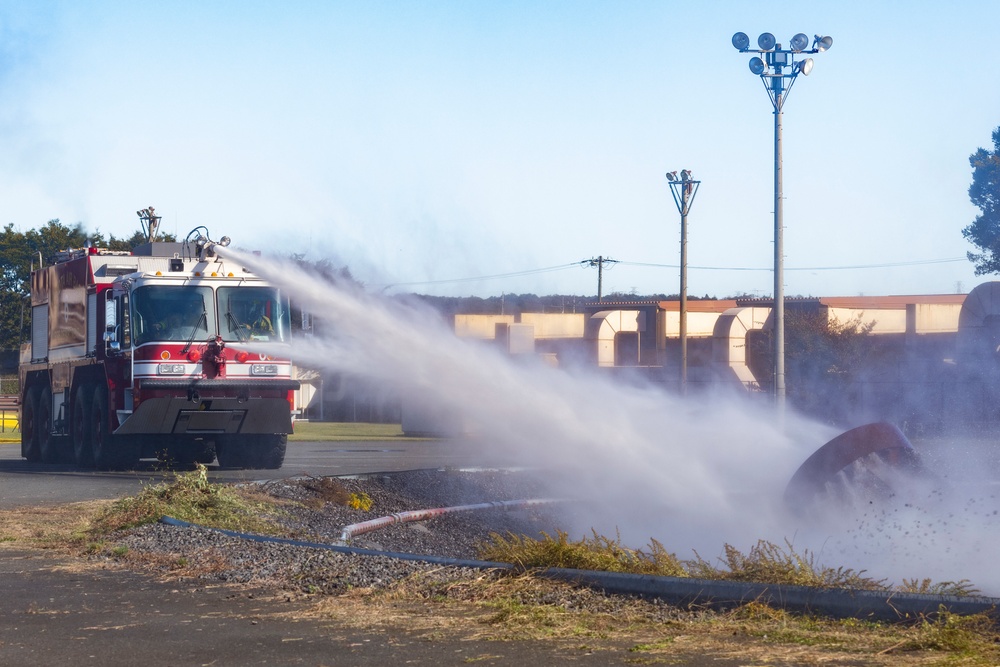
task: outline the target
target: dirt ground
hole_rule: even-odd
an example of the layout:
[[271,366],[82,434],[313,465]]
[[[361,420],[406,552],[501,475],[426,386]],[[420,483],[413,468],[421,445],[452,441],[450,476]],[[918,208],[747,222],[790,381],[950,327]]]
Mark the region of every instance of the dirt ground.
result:
[[[182,567],[165,574],[130,558],[96,560],[73,534],[80,534],[100,502],[0,512],[0,664],[43,665],[85,661],[105,665],[292,665],[473,664],[496,665],[552,664],[603,665],[859,665],[996,664],[996,656],[923,640],[908,629],[876,628],[870,624],[794,618],[780,611],[753,605],[724,614],[682,613],[669,620],[654,620],[644,601],[631,601],[605,613],[584,612],[558,604],[525,604],[516,587],[540,585],[528,579],[480,586],[461,584],[464,590],[441,590],[431,596],[416,586],[401,585],[384,591],[354,590],[336,596],[307,594],[270,587],[225,585],[200,579]],[[562,599],[557,591],[531,591],[534,598]]]

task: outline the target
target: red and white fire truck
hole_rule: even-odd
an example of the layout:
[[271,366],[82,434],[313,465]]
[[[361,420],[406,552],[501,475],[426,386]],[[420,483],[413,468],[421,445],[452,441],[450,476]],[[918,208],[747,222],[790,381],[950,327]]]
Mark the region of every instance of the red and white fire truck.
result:
[[184,465],[217,461],[224,467],[279,468],[284,460],[287,436],[292,430],[293,393],[300,385],[292,378],[289,302],[281,291],[215,251],[229,244],[228,236],[212,242],[205,227],[198,227],[182,242],[149,242],[128,253],[91,247],[60,252],[50,265],[31,271],[31,340],[22,347],[19,375],[21,386],[21,455],[31,461],[53,462],[72,459],[81,466],[115,469],[132,467],[142,458],[157,457]]

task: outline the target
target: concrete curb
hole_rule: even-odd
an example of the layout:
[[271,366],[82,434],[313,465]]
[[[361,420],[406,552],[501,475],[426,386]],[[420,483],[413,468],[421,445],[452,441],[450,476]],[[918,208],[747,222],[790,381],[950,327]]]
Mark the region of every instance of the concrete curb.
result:
[[986,612],[994,615],[1000,607],[1000,599],[974,596],[948,596],[876,591],[820,588],[812,587],[652,576],[562,569],[549,569],[543,575],[592,586],[606,592],[656,598],[680,607],[704,605],[713,608],[729,608],[755,601],[774,607],[801,613],[812,613],[838,618],[855,618],[884,621],[912,620],[944,611],[964,615]]
[[[1000,607],[1000,598],[973,596],[948,596],[749,583],[553,568],[535,571],[536,575],[587,586],[609,593],[658,599],[680,607],[703,606],[715,609],[727,609],[754,601],[785,610],[833,617],[886,621],[914,620],[923,617],[931,617],[942,611],[963,615],[987,612],[995,618]],[[215,531],[237,538],[328,550],[342,553],[377,556],[465,568],[514,570],[516,566],[506,563],[459,559],[374,550],[280,538],[205,527],[165,516],[160,519],[163,524],[181,527],[196,527]]]

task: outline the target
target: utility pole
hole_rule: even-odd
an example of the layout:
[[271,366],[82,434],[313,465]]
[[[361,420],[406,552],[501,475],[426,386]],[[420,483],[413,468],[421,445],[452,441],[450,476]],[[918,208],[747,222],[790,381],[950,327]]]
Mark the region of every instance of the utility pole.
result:
[[694,199],[701,182],[693,179],[691,170],[683,169],[679,178],[675,170],[666,174],[674,200],[681,217],[680,285],[679,322],[680,354],[681,358],[680,385],[682,395],[686,395],[687,385],[687,245],[687,218]]
[[606,258],[602,256],[581,261],[580,264],[584,264],[598,268],[598,292],[597,290],[598,301],[601,301],[603,297],[603,272],[604,264],[612,264],[618,261],[610,258]]

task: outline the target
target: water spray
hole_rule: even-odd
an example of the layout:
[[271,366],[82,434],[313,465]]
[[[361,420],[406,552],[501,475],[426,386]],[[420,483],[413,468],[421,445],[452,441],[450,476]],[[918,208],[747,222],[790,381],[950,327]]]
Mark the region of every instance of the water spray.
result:
[[[371,295],[355,285],[334,285],[295,262],[270,260],[215,247],[283,288],[306,310],[323,314],[329,329],[297,342],[296,358],[317,369],[368,378],[406,397],[415,396],[472,427],[455,445],[505,451],[512,464],[545,472],[551,496],[580,498],[567,532],[618,534],[625,543],[644,544],[652,537],[684,557],[690,549],[709,559],[727,543],[743,550],[763,539],[779,545],[789,539],[797,550],[808,549],[822,560],[888,577],[930,577],[951,582],[970,578],[987,593],[1000,592],[1000,577],[986,565],[997,551],[997,517],[965,514],[966,521],[957,522],[956,493],[937,506],[909,501],[927,492],[926,477],[894,477],[915,460],[913,447],[890,424],[843,436],[836,445],[820,448],[839,434],[836,430],[789,413],[781,429],[765,410],[728,395],[701,395],[698,401],[684,400],[653,385],[622,384],[595,368],[553,368],[523,360],[514,362],[495,348],[458,337],[438,313],[416,302]],[[784,498],[826,489],[829,481],[871,454],[879,465],[861,464],[892,484],[878,502],[834,507],[824,515],[791,512]],[[941,550],[929,549],[924,529],[939,531]]]

